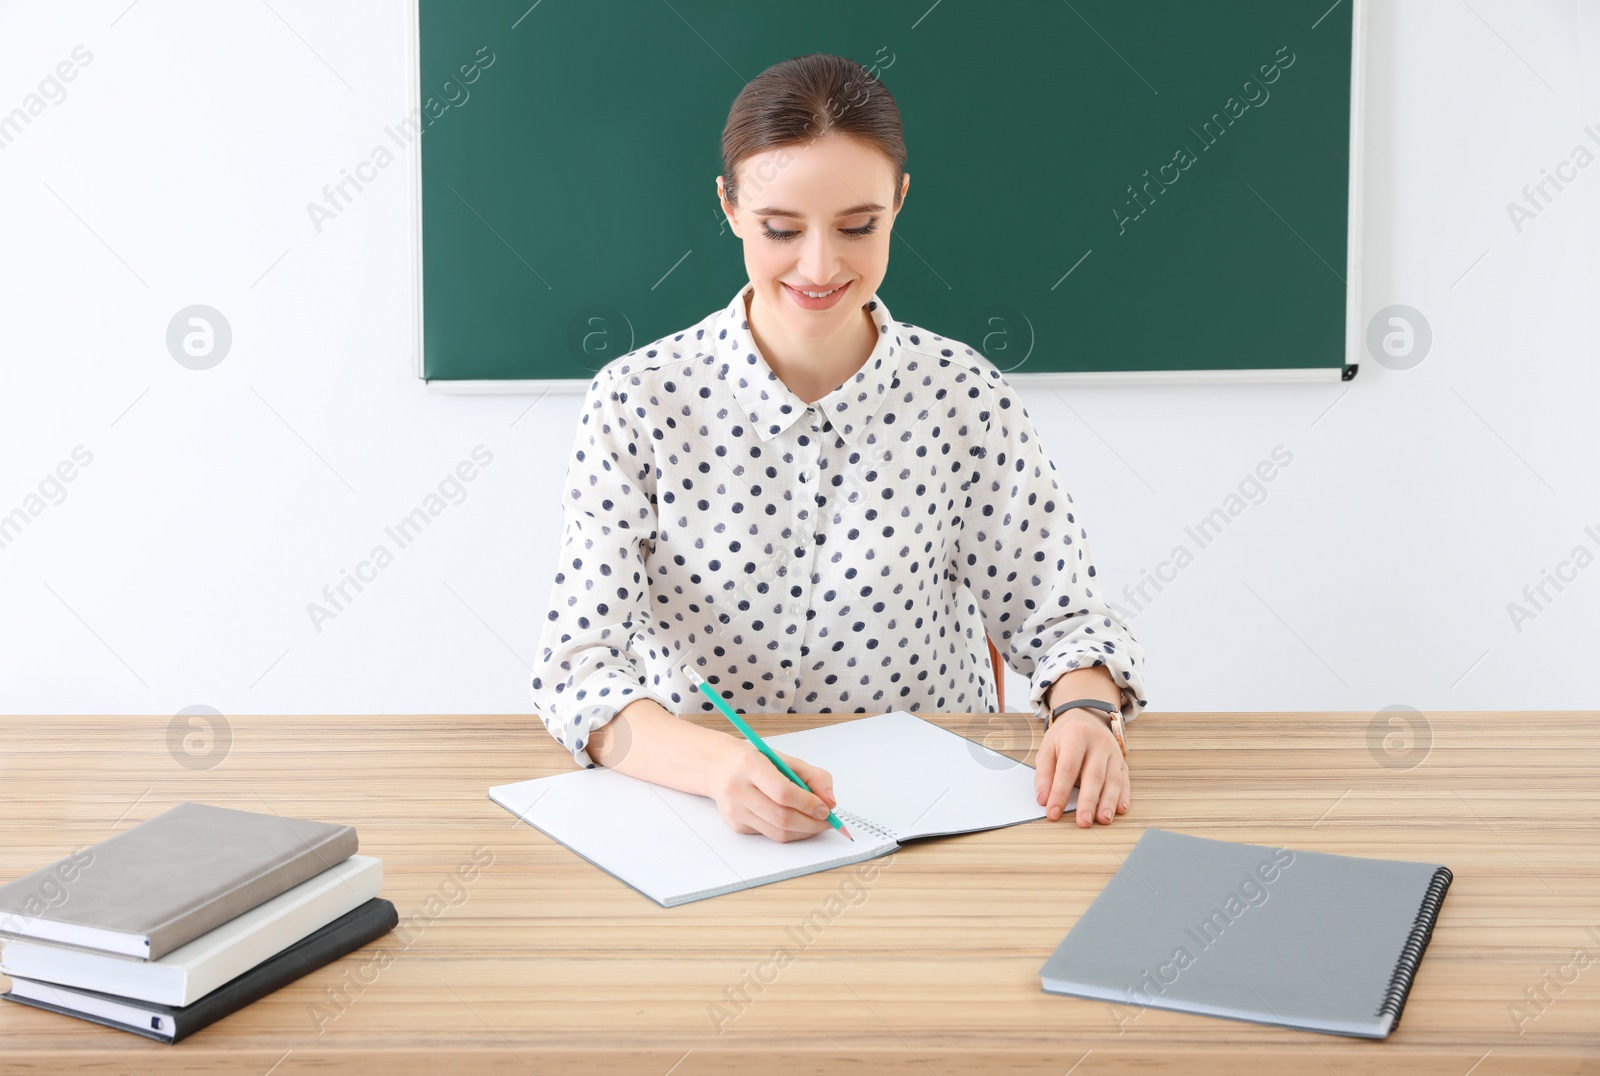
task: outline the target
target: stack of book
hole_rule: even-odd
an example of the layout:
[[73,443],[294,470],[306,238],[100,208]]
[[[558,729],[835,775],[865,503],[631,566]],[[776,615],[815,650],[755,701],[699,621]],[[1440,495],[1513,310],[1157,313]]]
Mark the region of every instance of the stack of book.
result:
[[380,937],[398,924],[395,907],[381,897],[382,861],[356,854],[358,839],[352,827],[186,802],[134,827],[0,887],[0,971],[12,979],[11,990],[0,997],[172,1043]]

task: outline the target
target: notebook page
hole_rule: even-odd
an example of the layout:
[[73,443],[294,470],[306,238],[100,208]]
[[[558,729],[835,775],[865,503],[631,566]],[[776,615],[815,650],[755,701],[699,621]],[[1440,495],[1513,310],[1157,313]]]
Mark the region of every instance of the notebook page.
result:
[[760,834],[738,834],[725,823],[712,800],[661,786],[600,767],[490,788],[490,799],[665,907],[867,859],[894,850],[895,842],[887,836],[857,832],[855,843],[830,827],[807,839],[780,843]]
[[[900,711],[765,738],[774,749],[829,771],[834,780],[834,792],[839,808],[874,822],[901,840],[995,828],[1046,817],[1046,810],[1035,801],[1034,769],[905,711]],[[1077,793],[1075,788],[1067,810],[1073,810]]]

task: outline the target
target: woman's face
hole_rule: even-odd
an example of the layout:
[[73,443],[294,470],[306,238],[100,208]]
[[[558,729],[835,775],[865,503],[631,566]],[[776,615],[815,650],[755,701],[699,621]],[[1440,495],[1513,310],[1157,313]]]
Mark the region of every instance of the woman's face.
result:
[[[727,203],[720,175],[716,184],[733,232],[743,240],[746,269],[758,300],[792,338],[822,339],[852,326],[886,274],[893,219],[893,166],[879,150],[844,135],[828,135],[805,145],[783,147],[750,156],[738,165],[738,210]],[[807,298],[803,291],[831,293],[822,299]],[[902,202],[910,181],[907,174],[902,185]]]

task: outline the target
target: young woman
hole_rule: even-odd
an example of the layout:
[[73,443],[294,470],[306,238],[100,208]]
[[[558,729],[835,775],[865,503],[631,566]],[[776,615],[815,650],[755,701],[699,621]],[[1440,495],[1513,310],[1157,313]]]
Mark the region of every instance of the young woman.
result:
[[734,234],[742,240],[748,279],[724,310],[609,363],[589,386],[564,490],[564,546],[530,686],[545,728],[584,766],[599,765],[713,799],[731,828],[785,842],[819,833],[835,800],[828,772],[783,755],[814,792],[798,788],[740,736],[678,719],[677,712],[714,709],[679,667],[687,662],[739,712],[990,712],[995,706],[984,635],[1031,681],[1030,707],[1047,726],[1037,758],[1037,800],[1058,820],[1076,784],[1078,825],[1107,824],[1129,807],[1129,775],[1117,720],[1145,708],[1142,647],[1101,598],[1083,526],[1015,391],[991,362],[964,344],[891,317],[877,291],[886,273],[892,228],[909,189],[900,116],[889,91],[858,63],[815,53],[771,66],[739,92],[724,130],[719,199]]

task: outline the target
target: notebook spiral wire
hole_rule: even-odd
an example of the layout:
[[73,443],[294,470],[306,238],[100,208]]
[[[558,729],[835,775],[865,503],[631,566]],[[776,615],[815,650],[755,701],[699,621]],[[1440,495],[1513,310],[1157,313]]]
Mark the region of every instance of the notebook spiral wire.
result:
[[1454,875],[1449,869],[1441,866],[1435,872],[1426,892],[1383,999],[1376,1012],[1376,1016],[1391,1015],[1394,1023],[1398,1024],[1416,971],[1430,940],[1440,907]]
[[835,808],[834,814],[842,820],[853,829],[866,830],[883,839],[898,842],[898,836],[893,832],[868,820],[841,809]]

